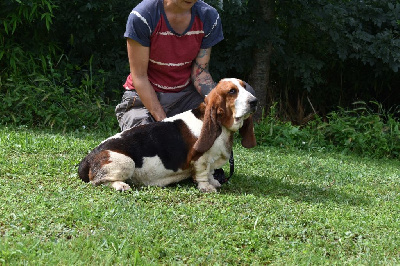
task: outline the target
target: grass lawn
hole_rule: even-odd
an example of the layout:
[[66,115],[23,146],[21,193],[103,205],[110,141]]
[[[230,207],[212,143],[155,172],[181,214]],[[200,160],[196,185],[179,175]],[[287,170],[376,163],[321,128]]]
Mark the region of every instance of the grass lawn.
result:
[[148,187],[135,189],[130,193],[119,193],[106,186],[94,187],[79,180],[77,176],[77,165],[82,158],[111,132],[90,133],[80,132],[61,134],[18,128],[0,127],[0,264],[122,265],[131,264],[240,264],[349,264],[400,264],[400,162],[396,160],[376,160],[324,152],[309,152],[267,147],[258,147],[248,150],[235,145],[235,176],[215,194],[205,194],[198,191],[193,183],[187,182],[166,188]]

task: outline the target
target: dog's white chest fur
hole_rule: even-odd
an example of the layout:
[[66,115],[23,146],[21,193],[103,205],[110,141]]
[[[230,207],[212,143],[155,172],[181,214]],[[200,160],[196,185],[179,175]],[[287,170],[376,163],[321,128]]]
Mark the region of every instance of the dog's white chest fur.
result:
[[204,163],[209,164],[210,164],[211,169],[219,168],[226,163],[230,155],[232,145],[229,141],[229,133],[227,129],[223,127],[221,135],[215,140],[214,145],[205,153],[199,159],[199,161],[204,161]]

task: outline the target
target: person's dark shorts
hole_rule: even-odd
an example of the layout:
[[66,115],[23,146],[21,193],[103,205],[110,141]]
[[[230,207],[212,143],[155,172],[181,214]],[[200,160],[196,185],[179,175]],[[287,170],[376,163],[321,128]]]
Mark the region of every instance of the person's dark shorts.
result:
[[[144,106],[135,90],[126,90],[123,95],[121,103],[116,106],[115,112],[121,131],[137,126],[154,122],[154,120],[150,113]],[[158,98],[167,116],[170,117],[175,115],[197,107],[204,99],[197,91],[193,85],[190,85],[181,92],[173,93],[175,92],[168,93],[156,92]]]

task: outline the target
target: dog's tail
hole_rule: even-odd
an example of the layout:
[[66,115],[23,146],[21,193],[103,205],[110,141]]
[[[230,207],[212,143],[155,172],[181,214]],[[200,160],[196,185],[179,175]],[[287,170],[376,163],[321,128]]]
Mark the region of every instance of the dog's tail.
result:
[[80,178],[81,179],[85,182],[89,182],[89,176],[90,164],[87,157],[85,157],[80,163],[78,169],[78,174]]

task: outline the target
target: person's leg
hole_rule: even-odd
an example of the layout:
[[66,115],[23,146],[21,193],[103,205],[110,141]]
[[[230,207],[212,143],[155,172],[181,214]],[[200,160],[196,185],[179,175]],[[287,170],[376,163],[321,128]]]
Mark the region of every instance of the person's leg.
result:
[[143,105],[140,99],[135,91],[125,91],[124,95],[123,95],[121,103],[117,105],[115,109],[115,113],[121,129],[121,131],[137,126],[154,122],[154,120],[149,112]]
[[[133,90],[129,90],[124,92],[121,103],[116,106],[115,112],[121,131],[137,126],[154,122],[153,118],[149,112],[142,103],[137,93]],[[161,93],[157,92],[158,98],[168,117],[170,117],[177,114],[197,107],[203,100],[202,96],[197,92],[193,86],[190,86],[180,92],[176,93]]]
[[200,103],[204,102],[204,98],[197,92],[193,85],[190,85],[182,91],[177,93],[168,93],[160,94],[160,101],[168,117],[170,117],[183,112],[196,108],[200,105]]
[[119,120],[119,125],[122,131],[138,126],[150,123],[155,122],[155,121],[147,109],[143,107],[139,108],[133,108],[123,114],[123,115]]

